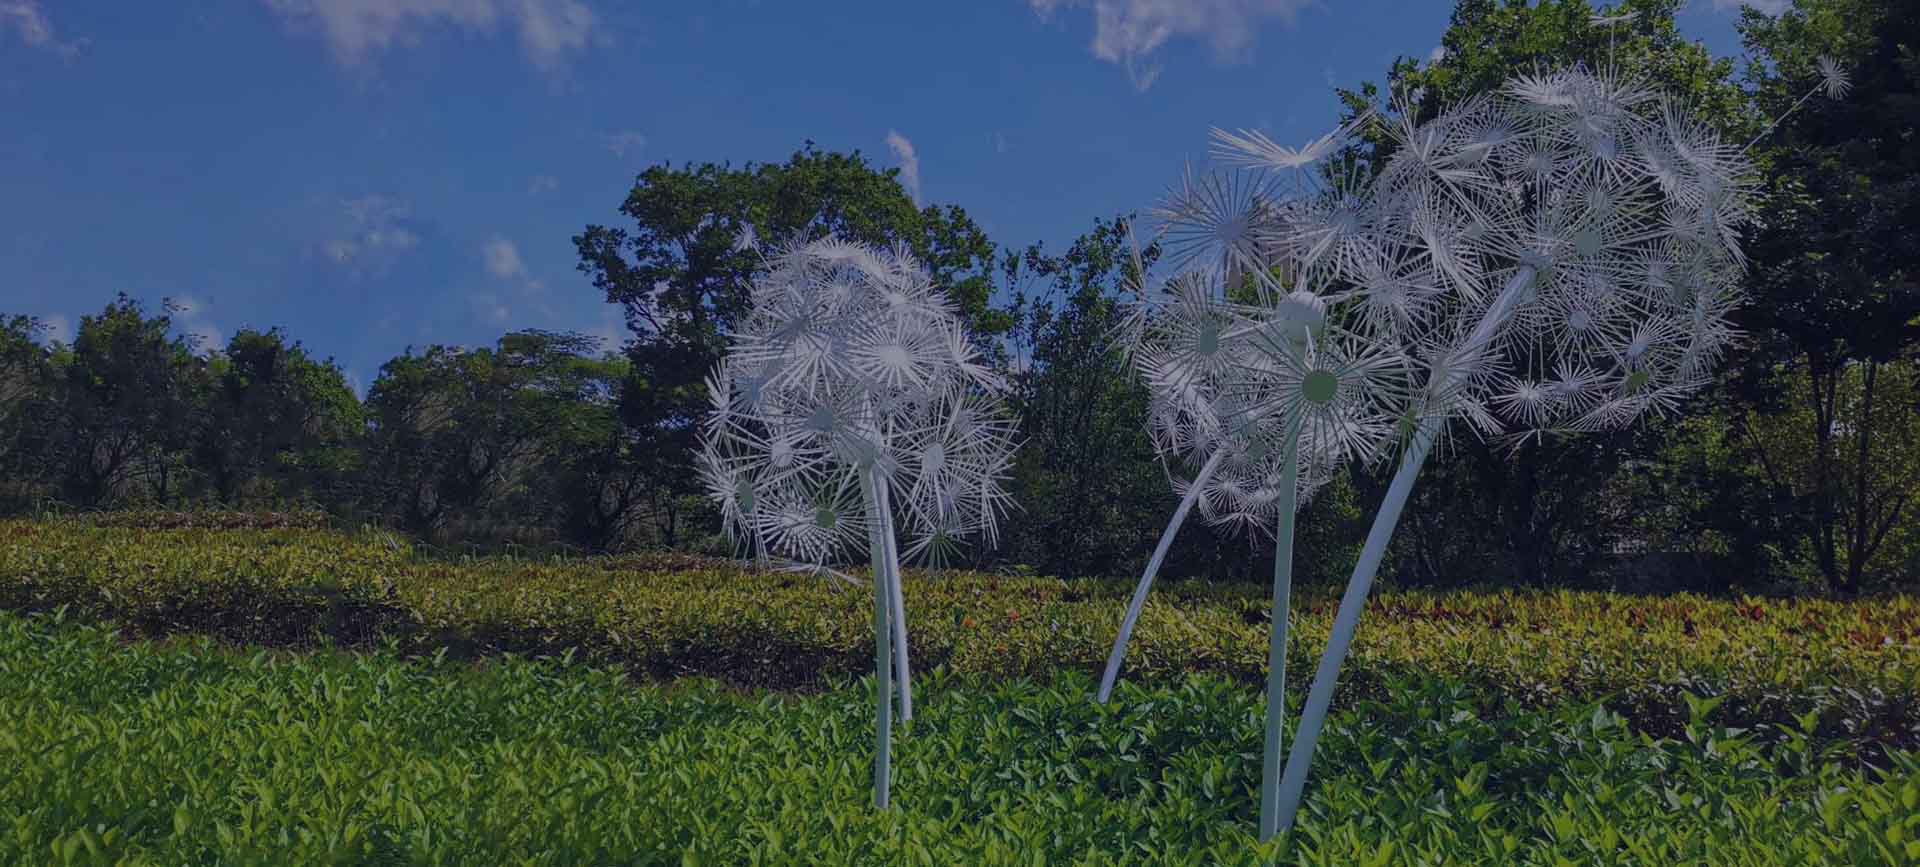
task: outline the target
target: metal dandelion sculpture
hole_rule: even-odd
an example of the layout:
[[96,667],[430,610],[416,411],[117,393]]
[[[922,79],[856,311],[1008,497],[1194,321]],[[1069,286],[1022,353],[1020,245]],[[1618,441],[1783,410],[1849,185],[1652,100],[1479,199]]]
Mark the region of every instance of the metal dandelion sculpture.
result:
[[[1349,262],[1373,284],[1408,280],[1383,271],[1378,256],[1365,255],[1351,237],[1358,200],[1345,185],[1322,183],[1306,170],[1346,141],[1353,128],[1347,126],[1298,149],[1279,146],[1255,134],[1218,134],[1237,154],[1292,173],[1291,184],[1264,178],[1250,184],[1212,177],[1197,183],[1191,177],[1160,212],[1175,261],[1205,262],[1219,255],[1223,269],[1204,266],[1173,278],[1168,291],[1142,300],[1125,344],[1153,396],[1152,431],[1162,457],[1199,465],[1139,584],[1116,639],[1096,700],[1107,702],[1135,624],[1165,549],[1193,505],[1210,521],[1272,534],[1274,550],[1262,828],[1274,826],[1278,785],[1295,519],[1301,499],[1346,461],[1372,462],[1382,457],[1411,394],[1408,366],[1393,336],[1394,316],[1375,316],[1333,281],[1317,257]],[[1418,292],[1403,292],[1396,308],[1402,317],[1417,309]],[[1274,234],[1286,231],[1305,245],[1274,244]],[[1225,300],[1229,290],[1254,297],[1241,303]],[[1316,214],[1306,203],[1330,206]]]
[[[1295,149],[1255,133],[1214,131],[1218,156],[1249,171],[1233,179],[1189,180],[1166,208],[1168,248],[1178,262],[1220,262],[1230,288],[1258,297],[1238,304],[1199,289],[1208,280],[1176,277],[1167,301],[1142,306],[1125,341],[1154,394],[1153,427],[1163,454],[1205,458],[1167,534],[1193,504],[1215,497],[1244,504],[1230,513],[1274,521],[1277,536],[1261,837],[1268,840],[1291,825],[1339,673],[1376,571],[1421,467],[1456,417],[1475,435],[1508,440],[1621,428],[1648,414],[1670,413],[1701,387],[1736,334],[1729,321],[1744,264],[1735,230],[1749,215],[1751,174],[1743,146],[1729,144],[1662,94],[1616,73],[1574,69],[1516,77],[1497,92],[1474,98],[1422,124],[1404,102]],[[1264,492],[1296,491],[1295,484],[1226,488],[1208,475],[1235,458],[1284,451],[1274,467],[1315,472],[1397,451],[1399,466],[1353,571],[1282,772],[1279,739],[1293,502],[1263,502]],[[1392,156],[1374,167],[1350,158],[1312,173],[1307,170],[1339,150],[1360,123],[1384,127]],[[1123,624],[1099,699],[1105,701],[1158,553]],[[1818,89],[1844,94],[1845,75],[1828,64]]]
[[1386,124],[1395,149],[1352,210],[1331,201],[1304,207],[1267,239],[1293,257],[1300,270],[1348,288],[1342,296],[1358,303],[1416,368],[1415,388],[1400,418],[1400,464],[1359,557],[1313,682],[1278,789],[1263,791],[1263,838],[1291,826],[1335,684],[1379,563],[1420,469],[1451,419],[1462,418],[1478,436],[1518,438],[1625,427],[1644,415],[1669,413],[1700,387],[1735,334],[1726,317],[1736,303],[1743,262],[1734,229],[1749,216],[1749,169],[1742,154],[1661,94],[1632,81],[1578,69],[1513,78],[1501,91],[1468,101],[1422,124],[1403,106]]
[[1002,385],[981,363],[957,315],[909,253],[824,238],[773,253],[751,290],[752,312],[729,340],[729,352],[709,380],[713,403],[703,425],[702,477],[732,539],[749,542],[763,563],[776,554],[791,567],[853,581],[830,565],[862,550],[873,571],[877,701],[875,804],[884,809],[889,804],[891,721],[889,686],[898,676],[902,718],[912,714],[898,531],[909,534],[908,555],[939,566],[972,536],[992,541],[1009,499],[1002,486],[1013,452],[1013,426],[997,404]]
[[[1158,289],[1146,286],[1144,269],[1136,259],[1137,300],[1122,325],[1120,345],[1151,392],[1150,427],[1156,450],[1169,467],[1196,467],[1191,479],[1175,479],[1182,497],[1136,587],[1109,656],[1095,700],[1108,702],[1147,595],[1174,537],[1195,505],[1210,523],[1274,534],[1276,545],[1276,626],[1283,646],[1293,520],[1298,504],[1345,458],[1374,458],[1388,428],[1377,423],[1379,387],[1394,376],[1396,358],[1369,350],[1346,328],[1328,324],[1327,299],[1298,286],[1289,290],[1273,273],[1286,259],[1267,238],[1288,217],[1289,200],[1325,192],[1309,169],[1339,148],[1356,127],[1352,123],[1298,148],[1280,146],[1259,133],[1218,134],[1268,165],[1287,167],[1287,178],[1226,173],[1186,174],[1182,184],[1155,210],[1170,263],[1183,270]],[[1248,288],[1258,300],[1235,304],[1227,295]]]

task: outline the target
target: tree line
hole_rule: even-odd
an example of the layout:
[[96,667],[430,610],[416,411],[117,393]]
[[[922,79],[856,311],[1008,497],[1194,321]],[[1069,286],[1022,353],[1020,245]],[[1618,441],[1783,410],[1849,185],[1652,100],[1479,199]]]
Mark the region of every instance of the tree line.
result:
[[[482,349],[435,345],[390,359],[361,399],[338,368],[279,329],[238,331],[224,347],[195,347],[159,312],[123,296],[82,320],[71,343],[45,341],[32,317],[0,317],[0,510],[308,506],[441,542],[563,544],[594,552],[653,546],[721,552],[716,520],[691,470],[705,383],[759,260],[752,240],[837,235],[912,250],[961,309],[986,355],[1006,372],[1023,439],[1011,486],[1021,506],[997,549],[970,551],[972,565],[1071,576],[1127,573],[1144,561],[1174,496],[1144,431],[1146,394],[1108,345],[1126,278],[1158,256],[1148,229],[1123,216],[1101,219],[1064,251],[998,246],[957,205],[916,207],[891,171],[808,143],[784,163],[656,165],[639,175],[620,207],[621,225],[589,225],[572,240],[593,288],[624,311],[630,335],[617,349],[578,334],[521,329]],[[1388,573],[1406,584],[1591,584],[1626,588],[1842,593],[1912,585],[1920,570],[1920,376],[1912,361],[1920,338],[1920,251],[1920,23],[1891,0],[1800,0],[1778,17],[1744,12],[1745,69],[1680,38],[1673,18],[1681,0],[1627,0],[1601,18],[1583,0],[1459,0],[1438,61],[1397,60],[1382,83],[1340,93],[1351,118],[1391,97],[1419,116],[1496,85],[1516,69],[1576,62],[1625,66],[1686,99],[1730,141],[1749,142],[1760,171],[1760,216],[1744,241],[1750,258],[1741,350],[1683,417],[1579,442],[1454,440],[1423,479],[1390,554]],[[1306,504],[1296,545],[1303,580],[1338,580],[1351,565],[1387,470],[1345,473]],[[1260,550],[1194,523],[1182,531],[1165,567],[1174,574],[1257,578]],[[1808,102],[1771,127],[1817,78],[1819,57],[1833,57],[1851,76],[1845,97]],[[1358,164],[1379,164],[1392,140],[1373,131],[1353,145]]]

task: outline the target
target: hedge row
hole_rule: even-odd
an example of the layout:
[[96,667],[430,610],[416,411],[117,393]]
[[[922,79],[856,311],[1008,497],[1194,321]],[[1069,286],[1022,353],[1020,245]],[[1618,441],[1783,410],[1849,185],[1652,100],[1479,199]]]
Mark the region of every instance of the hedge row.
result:
[[[69,521],[0,523],[0,607],[35,611],[67,606],[71,614],[118,620],[140,634],[205,633],[243,642],[287,646],[326,640],[358,647],[391,640],[409,652],[574,654],[657,678],[704,674],[745,686],[811,690],[871,669],[870,599],[863,590],[804,575],[750,573],[731,564],[678,556],[531,561],[497,557],[457,562],[417,557],[390,538],[297,528],[140,530]],[[1371,599],[1342,680],[1341,701],[1370,696],[1396,675],[1437,675],[1475,687],[1492,709],[1602,699],[1646,731],[1675,735],[1688,717],[1686,693],[1725,696],[1721,709],[1728,724],[1783,723],[1817,713],[1823,734],[1869,744],[1920,747],[1920,600],[1903,595],[1855,602],[1633,596],[1576,592],[1385,592]],[[1062,669],[1100,671],[1131,583],[909,573],[906,597],[915,668],[1043,679]],[[1260,586],[1169,583],[1156,588],[1136,631],[1123,678],[1164,683],[1189,672],[1210,672],[1256,686],[1264,681],[1268,603]],[[1295,595],[1289,663],[1293,689],[1303,690],[1326,640],[1337,598],[1308,590]]]
[[1265,848],[1254,841],[1263,730],[1259,694],[1207,676],[1143,689],[1124,684],[1113,705],[1092,704],[1093,679],[1073,673],[1046,684],[941,675],[924,678],[915,721],[896,730],[892,811],[870,808],[871,694],[857,685],[817,695],[747,698],[705,681],[639,688],[608,670],[517,660],[474,671],[371,655],[224,653],[202,640],[182,646],[127,645],[97,626],[0,615],[0,776],[0,865],[570,864],[1126,865],[1603,864],[1777,865],[1920,864],[1920,753],[1892,753],[1885,773],[1867,771],[1802,738],[1769,747],[1715,725],[1693,725],[1686,739],[1646,739],[1603,710],[1577,704],[1499,721],[1483,719],[1459,688],[1434,679],[1396,684],[1391,699],[1331,716],[1295,833]]

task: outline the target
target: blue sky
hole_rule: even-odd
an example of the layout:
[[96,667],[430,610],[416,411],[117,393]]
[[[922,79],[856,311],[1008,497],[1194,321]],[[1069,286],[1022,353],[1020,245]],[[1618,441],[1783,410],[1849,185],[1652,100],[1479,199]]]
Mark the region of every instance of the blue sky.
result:
[[[60,338],[123,291],[157,309],[165,297],[183,306],[178,328],[221,342],[237,328],[277,326],[343,366],[361,390],[406,345],[489,343],[507,330],[534,327],[621,336],[618,315],[576,270],[571,237],[589,223],[623,225],[617,210],[636,173],[659,161],[782,161],[809,138],[827,150],[859,150],[880,166],[901,166],[924,202],[960,204],[1000,244],[1063,247],[1100,217],[1144,207],[1177,178],[1184,160],[1204,161],[1210,126],[1261,128],[1283,141],[1316,137],[1338,120],[1332,86],[1381,79],[1394,56],[1428,57],[1446,27],[1451,0],[985,0],[961,4],[731,0],[684,3],[595,0],[0,0],[0,313],[40,315]],[[1738,53],[1734,1],[1690,0],[1681,27],[1720,55]]]

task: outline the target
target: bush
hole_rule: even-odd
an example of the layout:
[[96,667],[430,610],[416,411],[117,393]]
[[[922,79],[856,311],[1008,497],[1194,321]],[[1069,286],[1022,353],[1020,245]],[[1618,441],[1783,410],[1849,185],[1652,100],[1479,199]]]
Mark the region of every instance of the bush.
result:
[[0,816],[0,863],[867,864],[1378,864],[1396,863],[1897,864],[1920,858],[1920,766],[1912,753],[1894,753],[1885,773],[1859,771],[1798,735],[1764,751],[1747,735],[1691,718],[1681,739],[1647,739],[1591,704],[1491,720],[1461,688],[1432,678],[1392,682],[1386,697],[1331,716],[1295,834],[1270,848],[1253,841],[1262,732],[1259,694],[1204,675],[1149,687],[1123,684],[1112,706],[1093,704],[1090,678],[1070,673],[1052,683],[940,674],[925,678],[917,717],[896,736],[894,810],[870,808],[872,683],[843,684],[819,696],[742,696],[708,680],[638,689],[613,672],[514,659],[477,670],[370,655],[226,653],[207,643],[175,648],[131,647],[103,629],[0,616]]
[[[704,674],[739,685],[808,690],[871,670],[871,608],[866,591],[790,573],[754,574],[728,562],[678,555],[532,560],[507,557],[423,560],[385,537],[314,530],[138,530],[65,522],[0,522],[0,607],[35,611],[67,606],[74,615],[119,620],[135,634],[203,633],[272,646],[367,645],[387,637],[420,654],[571,653],[657,680]],[[1920,745],[1920,599],[1895,595],[1856,603],[1506,590],[1379,593],[1370,601],[1337,697],[1343,704],[1374,697],[1396,676],[1440,677],[1470,687],[1490,713],[1599,699],[1647,732],[1677,737],[1689,716],[1685,693],[1722,697],[1718,718],[1732,725],[1785,724],[1812,713],[1820,733],[1872,748]],[[1004,678],[1099,672],[1133,582],[908,573],[907,615],[915,667]],[[1260,586],[1169,582],[1156,588],[1136,630],[1123,679],[1163,685],[1200,671],[1252,686],[1264,683],[1268,603]],[[1303,689],[1327,637],[1337,601],[1324,593],[1296,592],[1288,666],[1294,689]]]

